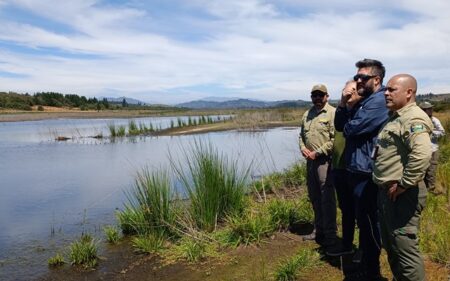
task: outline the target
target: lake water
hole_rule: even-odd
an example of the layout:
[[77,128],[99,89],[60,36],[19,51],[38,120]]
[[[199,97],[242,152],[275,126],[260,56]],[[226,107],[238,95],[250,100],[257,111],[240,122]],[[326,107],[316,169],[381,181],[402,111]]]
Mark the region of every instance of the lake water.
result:
[[[47,259],[64,249],[84,231],[101,237],[103,225],[116,224],[114,211],[122,208],[125,201],[124,191],[132,187],[134,177],[137,171],[146,165],[151,169],[162,167],[169,167],[169,152],[175,160],[182,156],[184,151],[196,141],[208,142],[231,159],[237,159],[243,167],[253,162],[251,173],[253,177],[284,169],[300,159],[297,139],[298,129],[279,128],[257,133],[231,131],[189,136],[165,137],[145,137],[125,138],[113,141],[88,138],[101,132],[104,136],[108,135],[107,125],[113,122],[117,125],[128,123],[128,119],[60,119],[24,122],[0,123],[0,280],[26,280],[47,272]],[[164,128],[170,126],[171,120],[176,121],[173,117],[135,119],[137,123],[143,122]],[[54,140],[56,136],[70,136],[72,140],[60,142]]]

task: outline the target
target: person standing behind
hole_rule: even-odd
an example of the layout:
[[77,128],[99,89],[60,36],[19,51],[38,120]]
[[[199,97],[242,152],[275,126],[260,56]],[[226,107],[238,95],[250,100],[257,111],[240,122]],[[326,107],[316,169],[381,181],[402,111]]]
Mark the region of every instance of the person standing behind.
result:
[[[339,256],[354,253],[353,245],[355,226],[355,211],[353,195],[353,191],[348,183],[348,178],[344,158],[345,139],[342,132],[336,131],[332,154],[332,173],[334,188],[335,186],[338,201],[338,205],[341,210],[342,220],[342,243],[336,243],[334,247],[330,247],[325,253],[329,256]],[[346,107],[349,111],[358,104],[362,97],[357,93],[355,81],[351,80],[346,83],[342,93],[343,99],[341,99],[339,106]]]
[[438,142],[439,138],[445,135],[445,131],[441,123],[438,118],[437,118],[432,115],[433,111],[433,105],[430,103],[425,101],[420,103],[419,106],[428,116],[431,120],[433,126],[432,131],[431,139],[432,145],[432,154],[429,168],[427,170],[425,176],[424,181],[428,190],[433,193],[439,193],[440,190],[436,190],[436,173],[439,157],[439,147]]
[[[350,186],[353,191],[356,219],[360,231],[359,240],[359,247],[362,252],[362,257],[359,270],[353,275],[346,277],[346,280],[377,280],[381,279],[379,258],[381,250],[380,234],[378,229],[377,200],[378,187],[372,180],[373,162],[371,158],[377,134],[388,117],[388,111],[385,105],[384,94],[385,88],[382,83],[385,75],[385,68],[379,60],[365,59],[355,63],[358,70],[353,80],[357,83],[358,94],[364,98],[358,105],[350,110],[342,106],[337,107],[335,121],[336,131],[342,131],[346,139],[345,153],[344,153]],[[345,103],[349,98],[343,95],[342,99]]]
[[379,196],[380,224],[383,244],[388,255],[388,260],[395,280],[421,281],[425,279],[424,263],[419,250],[417,237],[420,214],[425,205],[427,191],[423,179],[431,157],[431,143],[429,134],[432,130],[432,124],[430,118],[416,105],[415,101],[417,82],[413,76],[406,74],[400,74],[394,76],[389,80],[385,94],[386,104],[390,111],[390,117],[378,136],[374,165],[373,180],[380,187]]
[[326,86],[322,84],[318,84],[313,87],[311,93],[311,97],[313,105],[309,110],[304,113],[300,124],[301,130],[299,137],[299,144],[302,155],[306,158],[307,164],[307,181],[308,195],[313,207],[314,213],[314,230],[312,234],[304,237],[305,240],[314,240],[320,245],[325,247],[333,245],[336,240],[336,205],[335,192],[329,176],[329,172],[330,156],[333,145],[334,135],[334,127],[333,122],[336,109],[328,104],[328,92]]

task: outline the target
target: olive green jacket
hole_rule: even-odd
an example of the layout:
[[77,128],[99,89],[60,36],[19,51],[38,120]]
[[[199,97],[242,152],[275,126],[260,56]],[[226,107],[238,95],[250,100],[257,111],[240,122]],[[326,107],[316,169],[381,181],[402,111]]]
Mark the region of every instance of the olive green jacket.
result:
[[374,153],[375,162],[374,164],[373,179],[376,184],[383,185],[392,182],[398,182],[403,188],[415,187],[422,180],[429,165],[432,151],[431,146],[430,135],[432,131],[432,124],[430,119],[415,103],[411,103],[395,112],[391,112],[388,120],[378,135],[377,144]]
[[315,151],[320,155],[330,156],[333,146],[335,130],[334,125],[335,108],[327,103],[319,112],[314,106],[304,113],[300,123],[301,131],[299,137],[299,145],[301,150],[306,148],[312,151]]

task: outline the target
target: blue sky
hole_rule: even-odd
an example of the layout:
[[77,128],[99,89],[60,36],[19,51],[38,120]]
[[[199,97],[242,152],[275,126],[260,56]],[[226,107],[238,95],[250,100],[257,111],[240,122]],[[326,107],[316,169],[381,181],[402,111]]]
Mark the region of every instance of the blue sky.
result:
[[446,16],[450,8],[450,1],[444,0],[357,1],[289,0],[268,1],[252,0],[203,0],[105,1],[87,0],[71,1],[49,0],[0,0],[0,91],[34,92],[53,91],[89,96],[128,96],[148,102],[172,104],[207,97],[238,97],[263,100],[308,99],[312,84],[321,83],[327,84],[332,98],[338,98],[344,84],[355,72],[354,63],[363,58],[377,58],[385,64],[388,77],[401,73],[410,73],[419,80],[419,93],[450,93],[450,17]]

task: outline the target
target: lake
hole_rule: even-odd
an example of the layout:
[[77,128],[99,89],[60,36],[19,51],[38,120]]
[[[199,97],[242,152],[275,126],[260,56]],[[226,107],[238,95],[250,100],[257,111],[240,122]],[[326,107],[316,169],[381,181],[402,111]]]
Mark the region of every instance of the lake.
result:
[[[136,172],[146,166],[152,169],[170,166],[168,154],[177,159],[196,141],[202,141],[213,145],[231,159],[237,159],[242,167],[252,164],[251,175],[255,178],[274,171],[281,171],[300,159],[297,128],[278,128],[260,132],[241,132],[233,131],[209,133],[199,135],[121,138],[113,142],[108,139],[96,139],[88,137],[102,133],[105,137],[109,134],[107,126],[113,122],[117,125],[127,124],[129,119],[58,119],[24,122],[0,123],[0,222],[0,280],[21,280],[36,277],[47,272],[47,259],[64,249],[83,232],[88,232],[101,238],[103,225],[116,224],[114,212],[121,209],[125,200],[124,191],[132,187]],[[172,120],[175,124],[178,117],[154,117],[133,119],[138,123],[142,122],[163,128],[169,127]],[[55,141],[55,136],[69,136],[71,140],[62,142]]]

